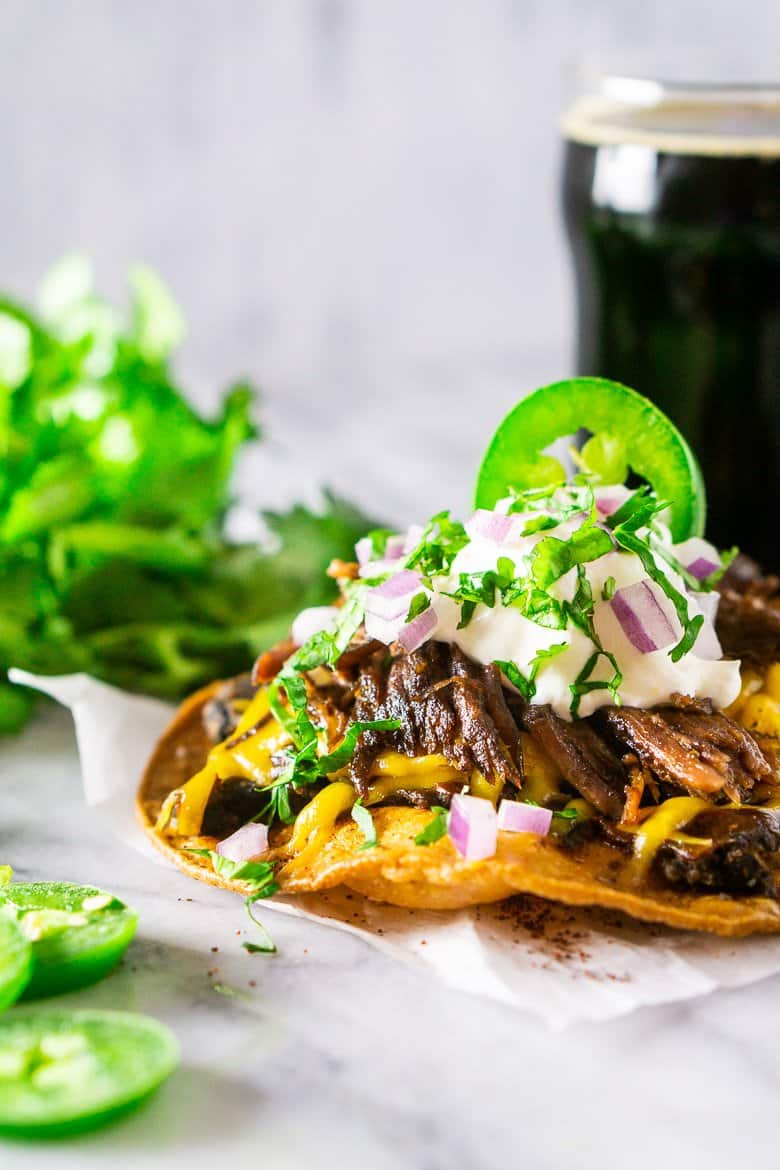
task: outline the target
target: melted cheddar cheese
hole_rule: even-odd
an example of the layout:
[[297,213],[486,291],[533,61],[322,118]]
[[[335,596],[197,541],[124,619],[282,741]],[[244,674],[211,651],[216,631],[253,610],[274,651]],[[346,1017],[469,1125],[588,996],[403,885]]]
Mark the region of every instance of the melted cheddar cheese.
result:
[[[700,797],[681,796],[668,799],[658,806],[638,826],[621,826],[622,831],[634,834],[634,855],[630,868],[630,878],[637,882],[645,878],[658,851],[665,841],[673,837],[701,811],[712,808],[711,803]],[[690,843],[698,839],[684,837]]]

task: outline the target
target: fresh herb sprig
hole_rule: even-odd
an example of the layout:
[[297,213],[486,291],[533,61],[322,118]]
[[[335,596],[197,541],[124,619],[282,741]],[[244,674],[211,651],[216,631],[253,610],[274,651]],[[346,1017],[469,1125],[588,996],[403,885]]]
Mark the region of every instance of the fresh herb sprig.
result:
[[238,452],[259,431],[253,420],[256,394],[248,383],[236,383],[224,397],[214,420],[201,418],[186,401],[172,372],[172,359],[184,333],[182,315],[159,277],[140,265],[130,271],[131,309],[125,316],[97,295],[88,262],[82,257],[68,257],[44,279],[37,311],[0,297],[0,733],[19,730],[36,702],[32,692],[8,683],[7,670],[12,666],[47,675],[83,671],[127,689],[175,700],[215,678],[238,674],[262,649],[285,637],[296,614],[304,607],[331,601],[334,587],[323,574],[332,557],[352,557],[355,542],[371,524],[346,502],[328,496],[320,516],[303,507],[264,516],[274,551],[230,541],[225,526],[231,474]]
[[448,822],[448,810],[441,806],[433,805],[431,810],[434,815],[430,821],[421,832],[416,835],[414,839],[416,846],[426,846],[434,843],[446,835]]
[[677,662],[692,649],[704,622],[703,615],[690,616],[688,599],[679,591],[659,564],[649,538],[639,537],[639,530],[648,528],[654,518],[666,507],[665,503],[656,499],[644,486],[631,495],[617,511],[607,518],[607,523],[619,547],[636,555],[650,578],[657,584],[672,603],[683,631],[682,639],[670,650],[671,661]]
[[248,916],[260,932],[260,943],[243,944],[250,952],[275,953],[277,949],[264,925],[258,920],[253,912],[253,907],[256,902],[270,897],[280,889],[275,877],[275,863],[253,860],[235,861],[207,848],[190,848],[185,851],[210,859],[214,872],[228,880],[241,881],[249,887],[244,902]]
[[364,618],[363,598],[365,583],[352,582],[345,585],[345,602],[334,630],[317,633],[289,659],[268,689],[269,707],[279,723],[289,734],[293,746],[288,752],[287,765],[278,783],[298,787],[315,784],[345,767],[352,757],[361,735],[367,731],[397,730],[401,724],[399,719],[382,719],[352,722],[347,728],[340,744],[331,752],[320,752],[321,729],[314,724],[308,711],[308,699],[305,675],[312,670],[334,666],[351,642]]
[[425,527],[418,543],[408,556],[405,563],[406,569],[416,569],[427,582],[431,577],[447,574],[457,554],[469,541],[464,527],[460,522],[453,520],[449,511],[442,511],[434,516]]
[[371,812],[364,804],[362,798],[358,798],[351,810],[351,816],[359,828],[364,838],[363,842],[359,847],[360,851],[378,846],[378,841],[376,829]]

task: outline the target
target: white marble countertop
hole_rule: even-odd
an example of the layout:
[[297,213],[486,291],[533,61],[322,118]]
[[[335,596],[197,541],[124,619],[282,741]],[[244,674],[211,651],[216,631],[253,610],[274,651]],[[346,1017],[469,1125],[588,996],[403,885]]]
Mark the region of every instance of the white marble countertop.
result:
[[[777,1036],[774,1004],[780,977],[671,1007],[645,1009],[610,1024],[581,1025],[556,1034],[521,1012],[462,994],[387,958],[358,939],[309,922],[267,913],[280,952],[276,957],[249,956],[238,945],[246,924],[240,899],[156,866],[134,851],[103,836],[82,800],[75,747],[68,713],[49,708],[19,740],[0,745],[3,816],[0,825],[0,861],[12,863],[19,877],[60,878],[106,885],[140,910],[140,930],[120,970],[99,985],[67,997],[68,1005],[95,1005],[146,1011],[170,1024],[183,1046],[183,1065],[156,1100],[104,1132],[58,1145],[2,1144],[2,1170],[76,1166],[145,1167],[246,1166],[388,1170],[487,1170],[508,1163],[542,1168],[688,1167],[706,1162],[711,1169],[776,1155]],[[216,982],[235,990],[231,996],[215,990]]]

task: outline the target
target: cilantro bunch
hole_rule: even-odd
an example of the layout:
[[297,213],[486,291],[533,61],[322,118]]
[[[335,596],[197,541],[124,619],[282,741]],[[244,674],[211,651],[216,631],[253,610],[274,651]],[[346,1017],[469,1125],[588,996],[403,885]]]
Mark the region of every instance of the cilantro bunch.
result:
[[159,277],[141,265],[130,270],[131,309],[126,318],[96,294],[87,261],[70,256],[43,280],[37,312],[0,296],[0,732],[17,731],[26,721],[34,700],[30,693],[9,683],[6,671],[12,666],[49,674],[83,671],[126,688],[174,700],[210,679],[245,670],[257,652],[284,636],[299,609],[331,600],[324,570],[332,556],[348,557],[368,523],[353,507],[331,496],[321,517],[299,506],[284,514],[265,514],[279,551],[230,543],[223,534],[231,473],[240,447],[258,433],[251,416],[256,395],[246,382],[228,389],[216,419],[204,420],[189,405],[173,378],[169,360],[185,334],[182,316]]

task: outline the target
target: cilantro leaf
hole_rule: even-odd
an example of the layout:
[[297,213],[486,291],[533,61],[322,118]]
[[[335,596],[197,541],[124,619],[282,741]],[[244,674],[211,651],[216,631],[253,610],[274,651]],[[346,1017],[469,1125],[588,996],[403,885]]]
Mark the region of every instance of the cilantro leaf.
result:
[[[261,892],[255,895],[249,895],[245,900],[245,909],[249,917],[259,934],[260,942],[256,943],[244,943],[243,947],[251,953],[276,953],[277,948],[265,926],[253,913],[253,906],[256,901],[271,895],[269,893]],[[277,892],[275,888],[270,892]]]
[[354,753],[359,738],[365,731],[380,731],[397,730],[401,725],[401,719],[378,719],[365,721],[355,721],[348,726],[341,744],[329,754],[319,757],[318,764],[320,770],[325,776],[342,769],[350,761]]
[[418,616],[423,613],[430,607],[431,601],[429,595],[422,591],[412,597],[405,621],[408,623],[412,621]]
[[536,691],[536,686],[533,679],[524,675],[516,663],[506,660],[496,659],[495,663],[501,670],[512,685],[514,685],[523,697],[528,701],[532,699]]
[[62,261],[44,282],[37,314],[0,297],[0,593],[3,609],[0,637],[0,733],[21,727],[35,704],[33,693],[11,685],[5,675],[11,665],[50,675],[84,671],[117,686],[175,700],[212,679],[240,673],[260,650],[285,636],[295,615],[305,607],[330,602],[336,589],[323,575],[331,557],[352,558],[355,541],[371,524],[345,501],[326,495],[321,516],[300,506],[264,517],[276,547],[272,551],[228,539],[225,526],[233,465],[242,446],[259,433],[254,417],[257,395],[243,382],[228,389],[213,419],[201,418],[186,401],[169,366],[184,329],[181,314],[160,278],[142,266],[130,271],[133,307],[127,320],[95,291],[89,262],[75,255]]
[[277,949],[265,927],[255,919],[253,919],[256,925],[261,927],[267,938],[267,942],[258,944],[250,941],[244,941],[240,944],[249,954],[265,953],[275,953]]
[[279,889],[274,879],[274,862],[270,862],[251,860],[235,861],[207,848],[198,848],[192,847],[185,850],[195,855],[209,858],[216,873],[227,879],[245,882],[251,886],[250,896],[253,898],[270,896]]
[[351,816],[360,829],[364,837],[364,841],[360,848],[362,850],[374,847],[378,845],[376,830],[371,812],[364,805],[361,797],[352,805]]
[[370,544],[371,555],[370,559],[376,561],[381,560],[384,556],[389,538],[395,535],[394,530],[387,528],[374,528],[365,535]]
[[454,558],[469,540],[462,524],[452,519],[449,511],[443,511],[434,516],[425,528],[418,543],[408,556],[404,566],[409,569],[417,569],[424,578],[448,572]]
[[585,525],[572,534],[568,540],[562,540],[553,536],[543,538],[535,547],[532,560],[532,576],[537,585],[542,588],[547,588],[577,565],[595,560],[611,551],[613,546],[610,534],[597,526]]
[[447,834],[447,820],[448,814],[446,808],[433,805],[431,810],[434,815],[428,824],[414,839],[415,845],[424,846],[434,843]]

